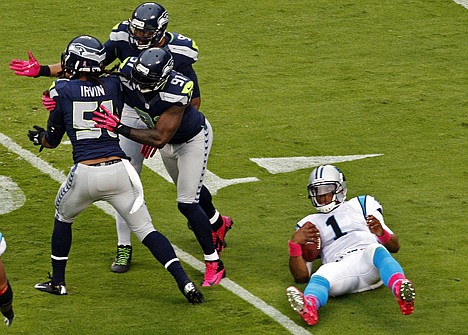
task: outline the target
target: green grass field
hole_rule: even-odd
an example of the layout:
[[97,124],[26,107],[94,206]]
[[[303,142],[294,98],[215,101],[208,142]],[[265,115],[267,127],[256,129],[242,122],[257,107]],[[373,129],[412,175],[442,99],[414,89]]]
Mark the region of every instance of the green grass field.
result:
[[[466,334],[468,326],[467,239],[468,87],[468,9],[450,0],[369,1],[304,1],[179,1],[162,2],[170,14],[169,29],[196,39],[201,54],[196,66],[202,92],[202,109],[216,132],[208,169],[223,179],[257,177],[257,182],[238,184],[221,189],[213,198],[219,210],[236,221],[223,256],[228,278],[297,324],[291,329],[224,287],[202,288],[207,303],[195,307],[187,303],[166,271],[135,238],[133,269],[122,276],[109,271],[115,253],[116,237],[113,217],[93,206],[83,213],[74,224],[73,244],[67,269],[68,297],[46,295],[32,288],[50,272],[50,242],[54,212],[53,200],[60,184],[4,145],[0,145],[0,177],[11,178],[22,190],[27,200],[19,209],[0,215],[0,228],[9,244],[3,259],[14,293],[16,318],[11,328],[0,326],[0,334],[281,334],[308,332],[318,335],[341,334]],[[348,198],[366,193],[374,196],[383,204],[386,222],[400,238],[401,250],[395,256],[418,291],[414,315],[402,316],[390,292],[385,287],[369,292],[332,299],[320,312],[319,324],[309,329],[287,302],[284,289],[294,283],[288,269],[287,243],[298,220],[313,210],[305,192],[311,168],[273,175],[249,159],[258,158],[383,154],[377,157],[338,163],[348,179]],[[41,105],[42,92],[51,84],[52,78],[22,78],[8,70],[8,62],[14,58],[25,59],[30,49],[42,64],[59,62],[61,52],[75,35],[90,34],[105,42],[112,27],[129,16],[140,1],[5,1],[0,2],[2,41],[0,60],[0,133],[66,174],[72,164],[70,145],[38,153],[25,134],[35,124],[45,126],[48,112]],[[142,174],[146,200],[156,227],[181,249],[201,260],[201,250],[176,207],[174,186],[146,167]],[[203,276],[201,272],[184,262],[188,274],[199,283]]]

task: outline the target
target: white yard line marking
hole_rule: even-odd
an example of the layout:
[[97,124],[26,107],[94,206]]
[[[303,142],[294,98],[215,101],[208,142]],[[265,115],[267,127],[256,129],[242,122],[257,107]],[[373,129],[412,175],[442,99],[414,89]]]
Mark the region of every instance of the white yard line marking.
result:
[[[225,187],[236,184],[252,182],[256,182],[260,179],[253,177],[240,178],[230,179],[224,179],[219,177],[207,169],[204,179],[204,184],[210,191],[212,195],[216,195],[217,191]],[[159,150],[158,150],[153,158],[143,160],[144,165],[162,177],[168,182],[172,183],[172,179],[167,172],[164,166]]]
[[[288,330],[291,334],[298,335],[310,335],[311,333],[296,324],[286,316],[262,300],[229,279],[225,278],[220,285],[235,294],[263,312]],[[40,171],[49,176],[54,180],[60,183],[66,180],[66,175],[29,151],[24,149],[4,134],[0,132],[0,143],[10,151],[18,155]],[[204,272],[205,267],[203,263],[191,255],[185,252],[173,244],[173,246],[179,258],[200,272]],[[114,216],[114,208],[105,202],[96,202],[95,205],[111,216]]]
[[350,161],[372,157],[380,156],[383,154],[370,154],[366,155],[359,155],[337,156],[321,156],[299,157],[290,157],[268,158],[251,158],[250,160],[254,162],[258,165],[264,168],[269,172],[273,174],[292,172],[301,169],[315,167],[324,164],[333,164],[341,162]]
[[459,4],[468,9],[468,0],[452,0],[455,2],[458,4]]

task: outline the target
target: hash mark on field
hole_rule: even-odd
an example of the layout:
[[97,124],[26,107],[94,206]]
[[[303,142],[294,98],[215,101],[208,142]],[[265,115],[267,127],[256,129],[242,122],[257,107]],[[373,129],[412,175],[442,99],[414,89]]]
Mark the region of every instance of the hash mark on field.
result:
[[[299,326],[286,316],[262,300],[229,279],[226,278],[222,280],[220,285],[227,289],[269,316],[285,328],[292,334],[297,335],[312,335],[307,330]],[[10,151],[27,161],[33,166],[56,181],[62,183],[66,178],[65,174],[53,167],[49,164],[29,151],[24,149],[4,134],[0,132],[0,143]],[[204,272],[204,264],[196,258],[173,245],[178,257],[198,271]],[[106,202],[99,201],[93,204],[108,214],[114,216],[114,208]]]

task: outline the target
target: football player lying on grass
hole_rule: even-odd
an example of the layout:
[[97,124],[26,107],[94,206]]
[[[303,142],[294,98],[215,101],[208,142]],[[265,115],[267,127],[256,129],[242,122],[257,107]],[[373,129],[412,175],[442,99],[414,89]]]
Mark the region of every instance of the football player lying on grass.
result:
[[[415,293],[412,282],[405,277],[402,266],[389,254],[398,252],[399,246],[398,237],[385,225],[380,203],[370,195],[358,196],[345,202],[347,190],[345,177],[339,169],[331,165],[322,165],[312,171],[308,188],[309,197],[319,213],[307,216],[297,223],[296,230],[289,242],[289,265],[291,273],[297,283],[308,283],[303,293],[293,285],[287,288],[287,296],[292,308],[303,318],[308,325],[315,325],[318,321],[318,309],[325,306],[329,295],[335,296],[375,289],[383,284],[389,288],[395,297],[403,315],[413,314]],[[311,276],[311,262],[320,255],[322,264]]]

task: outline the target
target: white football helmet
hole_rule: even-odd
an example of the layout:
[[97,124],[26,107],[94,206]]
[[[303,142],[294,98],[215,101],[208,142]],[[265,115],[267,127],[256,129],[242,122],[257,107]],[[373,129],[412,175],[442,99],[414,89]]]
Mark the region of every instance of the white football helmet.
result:
[[[327,213],[339,206],[345,201],[347,192],[346,181],[343,173],[336,167],[332,165],[321,165],[313,170],[309,178],[308,193],[314,207],[320,212]],[[329,193],[333,194],[332,200],[326,203],[321,203],[317,200],[317,196],[327,194]]]

